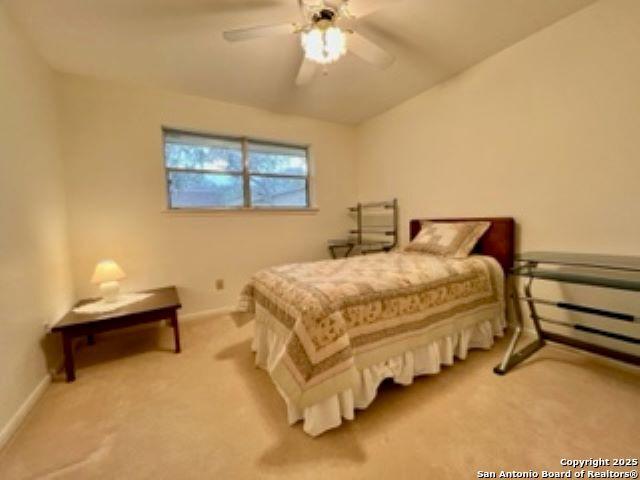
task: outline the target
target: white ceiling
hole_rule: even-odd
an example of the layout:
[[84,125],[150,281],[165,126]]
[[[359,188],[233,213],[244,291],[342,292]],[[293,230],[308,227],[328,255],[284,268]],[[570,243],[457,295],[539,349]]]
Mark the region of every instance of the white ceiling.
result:
[[398,59],[388,70],[380,71],[350,54],[329,68],[328,76],[318,76],[310,85],[296,88],[294,81],[301,59],[301,50],[297,36],[274,37],[233,44],[223,41],[221,31],[228,29],[300,20],[296,0],[6,0],[10,13],[23,27],[46,60],[59,71],[127,81],[264,108],[275,112],[290,113],[346,123],[357,123],[384,111],[560,19],[594,2],[590,0],[407,0],[363,18],[357,24],[358,31],[395,55]]

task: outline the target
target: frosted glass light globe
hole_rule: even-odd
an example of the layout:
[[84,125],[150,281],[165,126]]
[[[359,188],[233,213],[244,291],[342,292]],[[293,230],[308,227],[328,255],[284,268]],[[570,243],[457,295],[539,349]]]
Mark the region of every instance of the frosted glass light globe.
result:
[[301,41],[305,54],[306,58],[320,64],[327,64],[335,62],[346,53],[347,47],[346,35],[339,27],[332,26],[326,29],[314,28],[301,34]]

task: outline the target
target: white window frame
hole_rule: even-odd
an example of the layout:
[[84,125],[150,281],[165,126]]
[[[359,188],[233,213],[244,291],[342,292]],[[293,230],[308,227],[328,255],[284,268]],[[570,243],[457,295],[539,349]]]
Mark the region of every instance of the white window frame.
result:
[[[165,211],[175,213],[237,212],[294,212],[317,212],[318,208],[314,204],[314,181],[311,147],[309,144],[301,144],[284,141],[244,136],[236,136],[162,126],[162,155],[166,199],[165,206]],[[239,142],[242,149],[242,161],[243,167],[242,172],[219,172],[223,174],[241,176],[243,180],[243,189],[244,201],[242,206],[226,206],[176,207],[171,205],[170,173],[175,172],[206,173],[212,173],[205,171],[195,171],[168,167],[166,155],[165,142],[167,134],[179,134]],[[281,147],[302,149],[306,151],[307,169],[306,175],[273,174],[258,174],[249,172],[249,162],[248,147],[251,142]],[[251,204],[251,190],[250,181],[252,176],[280,178],[287,178],[304,179],[306,187],[306,206],[279,206],[275,205],[255,206]]]

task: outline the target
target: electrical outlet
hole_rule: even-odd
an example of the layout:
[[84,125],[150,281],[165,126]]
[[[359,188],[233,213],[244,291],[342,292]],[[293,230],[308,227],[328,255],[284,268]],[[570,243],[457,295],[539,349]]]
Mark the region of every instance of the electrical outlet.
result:
[[224,279],[216,279],[215,284],[215,289],[217,292],[221,292],[225,288]]

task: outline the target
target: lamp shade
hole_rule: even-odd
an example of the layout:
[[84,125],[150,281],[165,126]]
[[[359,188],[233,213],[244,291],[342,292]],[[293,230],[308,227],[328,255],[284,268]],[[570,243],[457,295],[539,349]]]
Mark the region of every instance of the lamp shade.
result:
[[111,260],[103,260],[96,265],[91,281],[91,282],[96,284],[106,282],[117,281],[126,277],[125,273],[115,261]]

